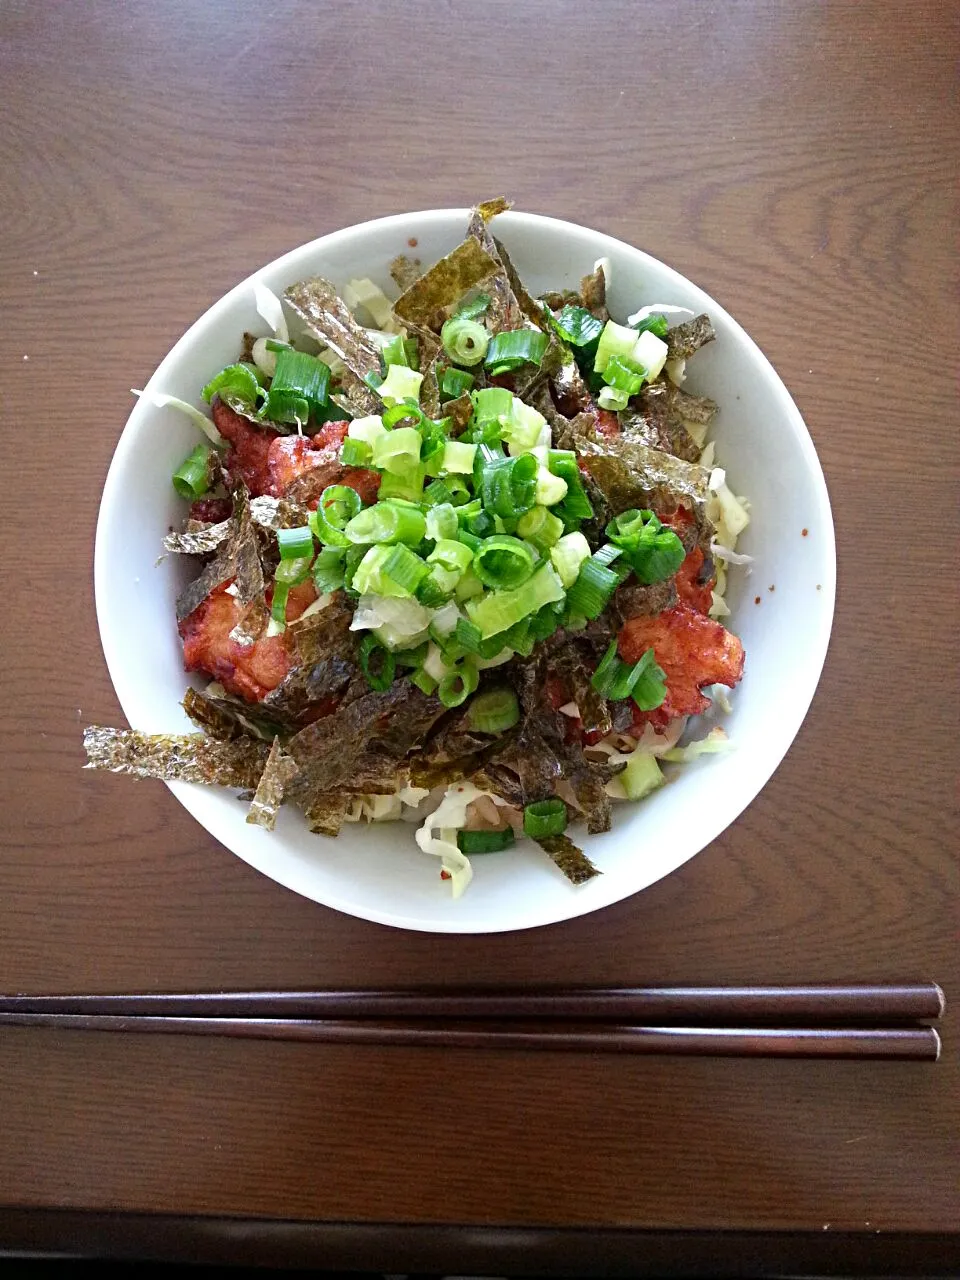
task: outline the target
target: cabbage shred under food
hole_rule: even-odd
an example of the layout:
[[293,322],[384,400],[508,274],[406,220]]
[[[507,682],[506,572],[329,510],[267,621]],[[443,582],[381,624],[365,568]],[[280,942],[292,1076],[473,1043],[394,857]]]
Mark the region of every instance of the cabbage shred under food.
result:
[[[165,551],[196,557],[200,571],[176,602],[186,667],[213,683],[186,691],[183,706],[200,733],[168,736],[90,727],[83,736],[89,766],[135,776],[217,783],[253,794],[248,820],[272,831],[281,803],[299,807],[310,830],[335,837],[345,821],[427,816],[416,838],[458,895],[473,874],[457,830],[507,832],[503,837],[472,837],[471,848],[508,846],[527,822],[545,853],[573,885],[600,873],[562,828],[581,819],[591,834],[610,829],[612,800],[647,793],[661,778],[653,757],[685,761],[730,745],[717,726],[701,744],[677,747],[687,717],[727,703],[721,691],[742,677],[743,647],[721,624],[728,563],[741,563],[734,542],[749,518],[746,503],[733,495],[705,437],[717,405],[681,389],[685,361],[715,336],[709,319],[671,306],[642,306],[632,328],[609,319],[605,260],[583,275],[580,288],[532,297],[489,223],[510,206],[499,198],[476,206],[462,243],[422,274],[401,254],[390,267],[401,293],[393,307],[371,280],[352,281],[342,291],[319,277],[291,285],[283,295],[295,318],[289,328],[279,299],[258,283],[256,304],[275,332],[269,340],[243,334],[240,358],[222,385],[246,389],[212,405],[219,446],[212,474],[223,485],[193,505],[181,529],[164,538]],[[479,695],[512,709],[499,733],[478,731],[469,710]],[[272,373],[289,340],[304,354],[282,360],[306,380],[271,391]],[[198,409],[166,398],[199,422]],[[267,421],[281,405],[284,424]]]

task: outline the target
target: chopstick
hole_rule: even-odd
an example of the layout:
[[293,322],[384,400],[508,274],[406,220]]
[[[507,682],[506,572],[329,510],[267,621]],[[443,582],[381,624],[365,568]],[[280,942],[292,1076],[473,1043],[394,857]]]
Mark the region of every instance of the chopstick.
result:
[[767,1028],[648,1026],[593,1023],[559,1025],[518,1021],[514,1023],[411,1021],[282,1019],[7,1012],[0,1014],[0,1026],[27,1026],[90,1031],[125,1031],[342,1044],[357,1044],[456,1049],[519,1050],[750,1057],[938,1060],[941,1038],[932,1027],[860,1028]]
[[735,1025],[892,1025],[939,1019],[945,1007],[943,991],[935,982],[904,984],[807,985],[801,986],[734,986],[512,989],[508,988],[228,992],[140,994],[16,995],[0,996],[0,1013],[279,1019],[559,1019],[718,1026]]

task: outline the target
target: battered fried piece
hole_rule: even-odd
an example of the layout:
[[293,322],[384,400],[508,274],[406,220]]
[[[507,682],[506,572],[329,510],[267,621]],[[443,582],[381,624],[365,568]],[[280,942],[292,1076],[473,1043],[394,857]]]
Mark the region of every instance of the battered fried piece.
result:
[[[236,597],[227,592],[227,582],[213,590],[178,626],[183,641],[185,670],[202,671],[221,683],[227,691],[250,702],[259,702],[286,677],[293,663],[292,644],[287,634],[259,639],[247,646],[237,643],[230,634],[244,620],[246,609]],[[291,589],[287,607],[287,618],[293,620],[317,597],[310,581]]]
[[268,454],[272,443],[278,439],[277,433],[270,429],[259,427],[237,413],[218,397],[214,397],[211,409],[213,420],[219,432],[231,445],[224,461],[224,467],[232,481],[242,480],[253,496],[269,492]]
[[653,648],[656,662],[664,671],[667,690],[665,702],[651,716],[651,723],[662,725],[676,716],[699,714],[710,707],[710,700],[700,692],[702,687],[716,683],[732,687],[741,680],[744,664],[744,652],[741,641],[718,623],[683,602],[656,616],[640,616],[627,621],[619,632],[618,645],[620,655],[625,662],[633,663],[639,660],[648,648]]

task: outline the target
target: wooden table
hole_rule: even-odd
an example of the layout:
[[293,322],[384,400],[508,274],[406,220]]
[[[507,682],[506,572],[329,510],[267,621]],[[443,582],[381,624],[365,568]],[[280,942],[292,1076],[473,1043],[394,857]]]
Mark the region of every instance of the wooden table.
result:
[[[958,1002],[951,779],[956,761],[956,407],[949,384],[959,338],[954,294],[958,115],[950,89],[958,10],[937,0],[900,4],[487,0],[486,4],[155,2],[67,5],[50,0],[8,0],[2,11],[2,270],[4,674],[0,714],[0,989],[7,991],[369,986],[425,981],[651,983],[938,978]],[[644,247],[696,280],[733,312],[773,360],[803,412],[824,464],[837,521],[841,581],[833,642],[817,698],[792,751],[763,793],[725,835],[674,875],[597,916],[517,936],[447,938],[400,933],[338,915],[284,891],[215,844],[162,787],[80,772],[82,725],[122,722],[99,648],[92,593],[93,536],[101,485],[131,397],[189,322],[239,279],[286,249],[332,229],[392,211],[467,203],[504,191],[521,207],[580,221]],[[954,1018],[939,1066],[550,1057],[6,1031],[0,1042],[0,1246],[403,1269],[572,1270],[944,1270],[958,1231],[960,1068]]]

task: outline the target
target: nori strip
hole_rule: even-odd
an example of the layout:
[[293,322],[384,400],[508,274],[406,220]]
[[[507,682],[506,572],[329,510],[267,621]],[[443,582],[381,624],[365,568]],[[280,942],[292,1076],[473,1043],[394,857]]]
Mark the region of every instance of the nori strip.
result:
[[229,523],[230,529],[216,556],[178,597],[176,607],[178,622],[190,615],[212,591],[230,578],[236,580],[237,598],[241,604],[251,604],[255,601],[262,602],[265,585],[257,537],[251,518],[249,492],[241,481],[232,490],[233,510]]
[[105,770],[138,778],[154,778],[211,784],[240,788],[255,788],[262,774],[269,750],[266,743],[246,737],[224,742],[201,734],[182,735],[150,734],[129,730],[92,726],[84,731],[83,743],[88,759],[85,768]]
[[264,698],[262,706],[288,723],[296,723],[310,707],[326,700],[342,698],[353,681],[360,676],[357,635],[350,632],[353,610],[345,593],[337,592],[325,608],[290,627],[295,639],[298,662],[281,683]]
[[718,409],[714,402],[705,397],[693,396],[676,387],[669,380],[663,379],[646,386],[631,402],[631,408],[618,414],[622,431],[627,438],[673,454],[687,461],[696,462],[699,458],[701,449],[688,431],[687,422],[703,425],[708,424]]
[[591,675],[581,654],[574,644],[570,644],[558,653],[551,661],[551,667],[564,681],[578,707],[584,732],[595,733],[605,736],[613,730],[607,702],[593,687],[590,681]]
[[682,460],[662,451],[619,437],[596,437],[592,440],[580,437],[575,447],[605,499],[613,516],[631,508],[650,509],[665,513],[681,505],[692,508],[702,543],[708,543],[712,528],[704,512],[708,491],[709,472],[705,468]]
[[402,292],[410,288],[419,277],[421,273],[414,265],[406,255],[400,254],[390,262],[389,270],[392,278]]
[[602,266],[598,265],[592,272],[581,279],[580,292],[582,306],[593,314],[596,318],[605,322],[609,319],[609,312],[606,305],[606,279]]
[[382,368],[381,355],[338,294],[333,284],[319,276],[289,286],[284,296],[312,333],[341,359],[355,379],[341,378],[343,388],[350,400],[367,413],[376,413],[381,405],[379,399],[365,383],[370,374],[380,375]]
[[672,577],[658,583],[647,585],[631,580],[619,587],[614,595],[613,603],[624,620],[641,615],[656,615],[674,606],[677,602],[676,579]]
[[453,400],[447,401],[442,405],[442,416],[452,420],[449,432],[451,439],[459,436],[467,426],[473,414],[473,403],[468,392]]
[[502,264],[511,289],[520,308],[528,319],[538,328],[542,330],[546,329],[546,322],[541,305],[536,302],[524,286],[503,243],[498,239],[494,237],[493,242],[498,256]]
[[191,688],[186,690],[182,703],[183,708],[195,725],[211,737],[224,741],[230,741],[245,735],[269,741],[283,729],[280,723],[267,715],[262,714],[261,705],[235,699],[225,693],[220,697]]
[[[228,519],[218,523],[204,525],[200,527],[167,534],[163,540],[164,549],[169,552],[191,555],[202,555],[215,552],[228,537],[230,532],[231,523]],[[188,521],[189,525],[197,522]]]
[[483,249],[476,239],[468,238],[433,266],[394,302],[394,312],[403,322],[436,331],[441,328],[449,308],[453,306],[470,290],[489,278],[500,269],[499,262]]
[[595,409],[595,403],[592,395],[574,358],[570,355],[562,362],[558,371],[552,376],[551,383],[559,409],[568,417],[572,417],[579,413]]
[[715,339],[716,335],[711,321],[708,315],[702,314],[667,331],[666,339],[668,350],[668,359],[689,358],[702,346]]
[[253,498],[250,502],[250,515],[254,523],[263,528],[272,530],[301,527],[307,523],[310,513],[309,509],[286,497],[279,498],[265,495]]
[[270,831],[274,829],[279,808],[283,800],[286,787],[297,776],[298,768],[295,762],[283,752],[278,738],[274,738],[246,819],[247,823],[261,826]]
[[370,692],[339,710],[337,714],[310,723],[290,740],[288,751],[301,767],[305,786],[314,794],[332,791],[365,792],[392,792],[404,756],[417,747],[444,710],[438,698],[425,695],[408,680],[400,679],[384,692]]
[[558,868],[572,884],[579,885],[601,873],[577,845],[565,834],[541,837],[535,841],[549,856]]

